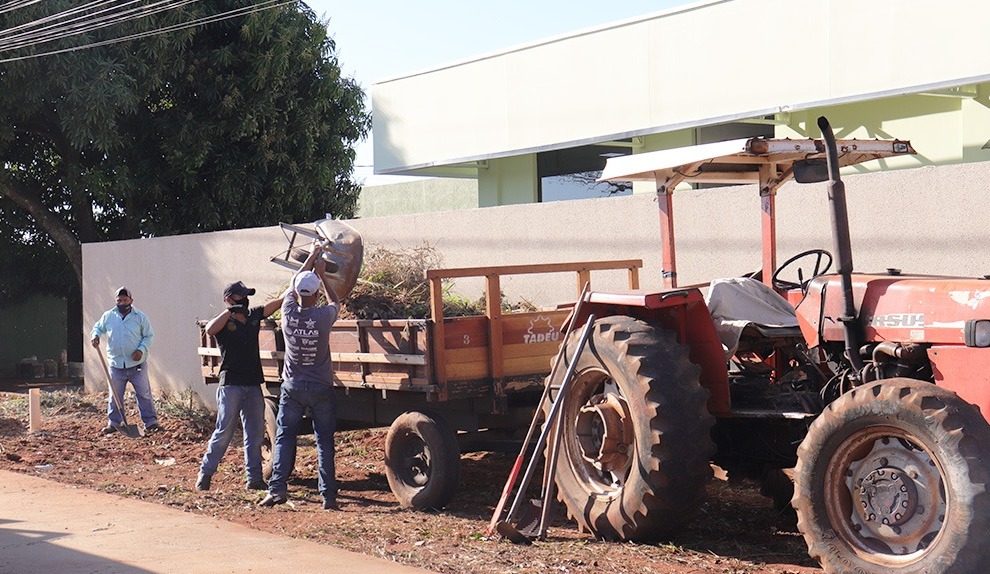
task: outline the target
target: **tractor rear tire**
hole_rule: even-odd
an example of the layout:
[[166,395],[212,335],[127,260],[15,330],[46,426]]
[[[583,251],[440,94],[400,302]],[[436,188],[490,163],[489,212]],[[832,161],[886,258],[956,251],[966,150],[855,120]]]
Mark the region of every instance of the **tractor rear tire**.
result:
[[442,418],[430,413],[411,411],[402,414],[393,421],[386,436],[385,461],[387,479],[391,489],[402,507],[422,510],[443,508],[453,498],[459,479],[460,450],[456,434]]
[[986,450],[990,440],[990,427],[977,409],[954,393],[930,383],[894,377],[850,391],[829,405],[811,426],[798,451],[793,505],[810,554],[819,561],[827,573],[854,572],[866,574],[973,574],[990,572],[990,491],[990,458]]
[[[700,368],[688,360],[689,348],[678,343],[674,332],[657,329],[632,317],[614,316],[598,320],[575,368],[574,379],[562,402],[563,429],[554,476],[559,498],[580,528],[604,540],[646,542],[669,539],[694,517],[704,501],[706,486],[712,476],[710,460],[715,448],[709,434],[714,420],[707,410],[708,391],[699,385]],[[568,362],[581,335],[575,331],[566,342]],[[564,363],[551,383],[556,390],[562,384],[566,369]]]

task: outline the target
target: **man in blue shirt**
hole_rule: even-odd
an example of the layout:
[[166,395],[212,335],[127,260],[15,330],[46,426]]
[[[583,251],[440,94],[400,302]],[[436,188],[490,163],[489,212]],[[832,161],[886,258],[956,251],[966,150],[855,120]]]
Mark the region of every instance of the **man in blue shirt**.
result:
[[115,292],[116,306],[104,313],[91,330],[91,344],[99,350],[101,335],[107,334],[107,357],[109,361],[113,388],[108,400],[108,425],[101,431],[106,435],[116,432],[123,423],[122,414],[113,397],[115,393],[123,401],[127,383],[131,383],[136,395],[139,412],[147,432],[156,432],[160,429],[148,377],[147,363],[148,351],[153,338],[153,330],[147,316],[133,306],[132,294],[127,288],[121,287]]

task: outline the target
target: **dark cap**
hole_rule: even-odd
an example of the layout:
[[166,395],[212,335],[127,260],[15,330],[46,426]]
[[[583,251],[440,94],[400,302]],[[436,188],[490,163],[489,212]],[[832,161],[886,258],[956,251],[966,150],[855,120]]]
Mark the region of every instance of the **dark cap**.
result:
[[247,288],[241,281],[237,281],[228,285],[224,291],[224,299],[233,295],[244,297],[255,294],[256,290],[252,288]]
[[134,299],[129,289],[125,287],[119,287],[115,292],[115,297],[125,297]]

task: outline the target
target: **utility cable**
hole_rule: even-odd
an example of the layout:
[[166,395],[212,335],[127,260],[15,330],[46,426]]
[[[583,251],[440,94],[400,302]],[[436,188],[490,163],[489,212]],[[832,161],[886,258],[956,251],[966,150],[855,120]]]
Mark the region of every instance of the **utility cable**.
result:
[[26,6],[40,2],[40,0],[12,0],[2,4],[0,4],[0,14],[12,11],[16,9],[26,7]]
[[[22,56],[0,59],[0,64],[5,63],[64,53],[122,42],[200,26],[217,22],[244,15],[295,4],[298,0],[267,0],[260,3],[204,17],[194,20],[143,32],[128,35],[108,40],[100,41],[63,49]],[[198,0],[180,0],[184,2],[193,2]],[[5,50],[0,43],[0,51]]]
[[[165,11],[184,6],[199,0],[183,0],[176,2],[169,0],[165,0],[145,7],[140,7],[99,16],[116,8],[108,8],[88,14],[81,15],[62,23],[53,24],[34,30],[27,31],[5,38],[1,37],[10,30],[0,32],[0,51],[26,47],[61,39],[106,27],[127,21],[141,18]],[[124,5],[140,1],[132,0]],[[59,15],[68,15],[67,11]]]

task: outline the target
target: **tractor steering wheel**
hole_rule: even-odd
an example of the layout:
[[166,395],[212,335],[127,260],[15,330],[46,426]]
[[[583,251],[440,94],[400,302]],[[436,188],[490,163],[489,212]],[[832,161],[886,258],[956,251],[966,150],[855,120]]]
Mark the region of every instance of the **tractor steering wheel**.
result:
[[[822,249],[812,249],[800,253],[792,257],[779,266],[774,272],[771,278],[772,286],[779,291],[784,291],[799,288],[806,290],[809,282],[816,277],[825,274],[831,267],[833,261],[833,257],[831,253]],[[814,266],[812,273],[805,279],[803,266],[798,265],[796,270],[798,282],[786,280],[781,278],[785,269],[800,259],[815,256]]]

